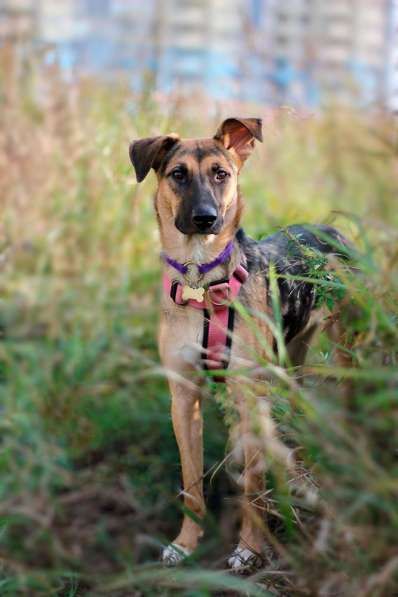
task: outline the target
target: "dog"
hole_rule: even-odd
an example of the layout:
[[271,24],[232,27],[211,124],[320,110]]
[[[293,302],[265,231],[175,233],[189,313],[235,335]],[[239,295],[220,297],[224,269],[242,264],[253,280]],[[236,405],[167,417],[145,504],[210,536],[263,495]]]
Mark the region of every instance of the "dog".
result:
[[[160,357],[167,373],[172,400],[172,421],[181,459],[185,513],[179,535],[163,550],[162,559],[168,565],[175,565],[194,552],[202,535],[202,520],[205,514],[203,493],[202,396],[205,377],[197,373],[204,368],[215,382],[225,382],[240,416],[239,435],[243,442],[244,467],[243,478],[244,492],[239,542],[228,560],[229,566],[236,571],[251,571],[261,566],[265,547],[264,521],[253,496],[261,496],[265,490],[263,457],[250,437],[252,426],[250,406],[244,387],[260,374],[253,360],[255,353],[267,362],[280,350],[271,321],[274,317],[270,287],[270,268],[277,274],[284,342],[290,364],[296,367],[303,365],[308,346],[319,324],[317,304],[317,287],[308,278],[308,250],[327,258],[336,256],[345,260],[349,242],[335,229],[328,226],[291,226],[260,242],[250,239],[240,227],[243,203],[238,183],[240,170],[252,152],[256,141],[262,142],[262,123],[260,118],[229,118],[224,120],[212,138],[182,139],[175,133],[136,140],[130,144],[129,153],[139,183],[153,169],[158,177],[154,204],[159,228],[164,268],[159,344]],[[334,339],[343,342],[343,333],[335,317],[330,325]],[[238,302],[251,312],[255,325],[249,325],[241,310],[235,308]],[[345,367],[349,362],[343,350],[339,356]],[[244,376],[239,375],[243,364],[246,371]]]

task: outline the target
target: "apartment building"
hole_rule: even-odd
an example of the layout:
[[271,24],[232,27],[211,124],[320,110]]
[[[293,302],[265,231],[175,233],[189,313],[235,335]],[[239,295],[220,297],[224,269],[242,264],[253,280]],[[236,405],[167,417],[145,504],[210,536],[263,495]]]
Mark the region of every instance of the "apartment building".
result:
[[316,106],[322,100],[335,98],[345,102],[360,102],[367,104],[385,99],[386,81],[386,68],[389,52],[388,31],[391,0],[303,0],[290,0],[284,3],[277,0],[266,0],[266,16],[260,23],[263,33],[269,82],[266,94],[272,101]]
[[145,70],[153,73],[158,87],[167,92],[177,85],[181,91],[194,91],[199,88],[212,95],[223,97],[237,96],[239,70],[238,65],[241,24],[241,10],[246,0],[144,0],[35,0],[38,7],[38,34],[41,41],[54,49],[58,61],[66,68],[113,74],[118,71],[130,72],[132,81],[138,83]]
[[[250,53],[259,56],[259,62],[263,62],[265,70],[264,84],[261,99],[274,103],[308,104],[311,100],[311,95],[309,71],[312,66],[311,60],[307,60],[311,55],[310,49],[312,45],[313,36],[314,20],[310,5],[307,0],[289,0],[289,2],[280,2],[276,0],[268,0],[259,4],[252,4],[252,29],[248,31],[248,39],[255,37],[257,50],[250,49]],[[261,66],[256,69],[261,73]]]
[[155,10],[158,84],[163,89],[169,89],[177,84],[184,90],[193,90],[200,87],[214,96],[223,97],[236,97],[238,93],[239,65],[242,24],[242,10],[246,0],[159,0]]
[[246,99],[277,105],[284,103],[299,106],[318,106],[329,99],[368,105],[382,100],[398,109],[398,55],[396,31],[398,27],[398,0],[74,0],[0,0],[0,40],[9,39],[16,41],[32,39],[48,48],[48,56],[59,62],[66,69],[92,72],[107,76],[121,71],[128,75],[133,85],[139,85],[145,72],[151,72],[159,90],[168,91],[176,88],[193,94],[198,88],[213,97]]
[[153,15],[154,0],[83,0],[35,0],[38,7],[38,37],[43,44],[53,48],[57,59],[66,68],[99,73],[104,75],[113,74],[120,70],[134,74],[146,67],[149,63],[149,59],[151,38],[149,34]]
[[317,32],[318,45],[317,68],[316,76],[323,91],[331,95],[335,95],[344,100],[361,99],[363,103],[380,102],[385,100],[386,67],[388,59],[388,30],[389,2],[385,0],[336,0],[332,3],[319,3],[319,28]]

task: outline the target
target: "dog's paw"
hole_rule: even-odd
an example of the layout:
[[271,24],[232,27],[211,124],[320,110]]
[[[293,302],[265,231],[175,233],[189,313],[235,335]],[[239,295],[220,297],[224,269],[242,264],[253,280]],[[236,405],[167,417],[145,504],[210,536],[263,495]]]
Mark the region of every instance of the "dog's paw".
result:
[[242,547],[238,545],[232,553],[228,560],[228,564],[232,571],[232,572],[240,574],[250,574],[256,571],[262,567],[264,563],[263,557],[259,554],[246,547]]
[[176,566],[180,563],[187,557],[191,554],[190,550],[179,545],[174,543],[172,543],[164,549],[161,558],[163,563],[167,566],[171,567]]

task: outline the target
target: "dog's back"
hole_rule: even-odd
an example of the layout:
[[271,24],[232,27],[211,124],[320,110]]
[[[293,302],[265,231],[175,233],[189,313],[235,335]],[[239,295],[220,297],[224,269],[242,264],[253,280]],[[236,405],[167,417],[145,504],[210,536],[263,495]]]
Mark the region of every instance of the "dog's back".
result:
[[[325,287],[331,282],[330,286],[339,287],[331,272],[328,273],[328,263],[330,258],[337,258],[343,261],[347,261],[352,253],[349,243],[335,228],[325,225],[308,226],[300,225],[292,225],[260,241],[255,241],[247,236],[241,228],[238,232],[237,238],[242,250],[246,257],[249,273],[262,273],[267,281],[267,288],[270,288],[269,279],[270,269],[273,265],[276,278],[277,278],[285,339],[287,343],[303,330],[309,321],[312,311],[320,306],[325,295]],[[332,295],[329,287],[328,299]]]

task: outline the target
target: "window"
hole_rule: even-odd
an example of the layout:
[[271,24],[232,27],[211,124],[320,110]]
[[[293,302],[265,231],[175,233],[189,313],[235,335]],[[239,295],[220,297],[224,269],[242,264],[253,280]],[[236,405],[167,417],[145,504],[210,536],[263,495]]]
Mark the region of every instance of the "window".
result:
[[94,16],[105,16],[110,13],[111,1],[109,0],[84,0],[83,5],[83,10],[86,14]]
[[258,26],[260,23],[263,11],[263,4],[262,0],[250,0],[250,16],[253,23],[253,24]]
[[280,23],[284,23],[288,22],[289,18],[288,14],[284,12],[281,12],[277,13],[277,19],[278,19]]
[[288,45],[288,41],[289,41],[287,37],[282,35],[278,35],[275,39],[276,43],[279,47],[285,47]]
[[182,9],[203,8],[203,4],[204,4],[202,0],[174,0],[174,5],[176,9],[180,10]]

